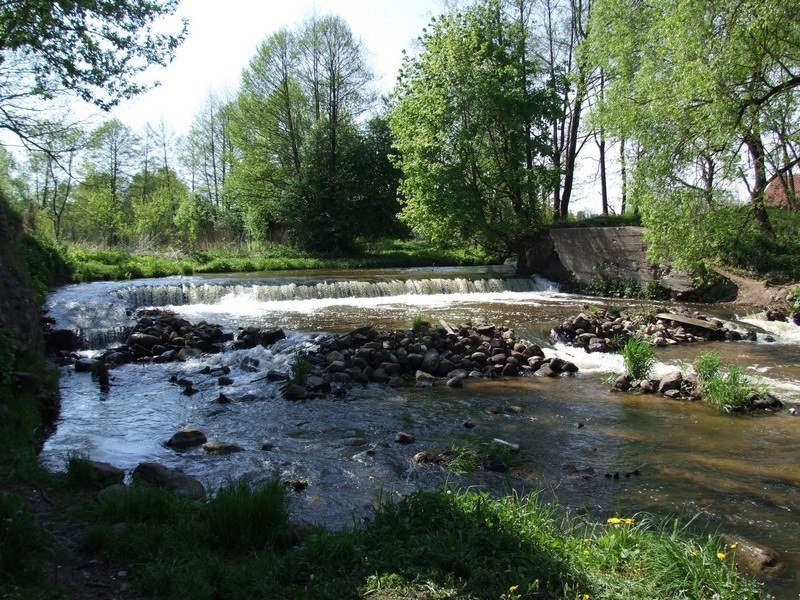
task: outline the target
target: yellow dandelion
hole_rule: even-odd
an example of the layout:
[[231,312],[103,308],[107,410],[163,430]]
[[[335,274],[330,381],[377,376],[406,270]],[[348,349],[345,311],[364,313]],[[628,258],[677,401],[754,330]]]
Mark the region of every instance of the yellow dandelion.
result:
[[509,569],[507,569],[503,572],[506,574],[510,574],[513,572]]
[[510,592],[514,592],[518,589],[518,585],[512,585],[514,586],[510,586],[509,590]]
[[582,596],[582,600],[591,600],[591,596],[589,594],[585,594]]
[[583,541],[581,542],[585,543],[589,543],[591,540],[587,538],[585,538],[581,540]]
[[622,519],[622,522],[626,524],[632,524],[636,521],[632,518],[624,518],[626,519]]
[[726,558],[726,554],[722,552],[719,552],[717,555],[718,559],[723,560]]
[[610,517],[612,518],[608,518],[607,523],[610,524],[618,524],[622,523],[622,519],[615,517]]
[[583,553],[584,555],[588,555],[590,554],[589,550],[584,550]]
[[698,552],[697,551],[693,551],[692,550],[691,555],[695,557],[698,556]]
[[737,548],[738,544],[737,543],[734,543],[730,544],[729,548],[732,549],[732,550]]

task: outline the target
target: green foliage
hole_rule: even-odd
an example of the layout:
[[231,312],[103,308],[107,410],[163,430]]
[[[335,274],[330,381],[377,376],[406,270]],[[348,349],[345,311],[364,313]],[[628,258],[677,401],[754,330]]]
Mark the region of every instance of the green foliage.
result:
[[400,189],[403,203],[402,218],[416,231],[436,242],[452,241],[473,242],[494,250],[520,253],[549,218],[545,198],[556,178],[545,157],[550,140],[549,120],[556,115],[556,100],[550,90],[536,83],[533,76],[541,66],[529,45],[527,26],[522,18],[504,11],[499,1],[474,4],[462,12],[451,12],[434,21],[420,38],[421,52],[406,56],[392,101],[390,124],[397,154],[395,161],[404,174]]
[[306,352],[300,351],[295,354],[294,360],[291,365],[292,377],[291,382],[297,385],[304,385],[311,370],[312,366],[311,362],[308,360],[308,356]]
[[693,366],[696,373],[701,382],[706,382],[717,376],[724,366],[718,352],[705,352],[697,356],[693,362]]
[[751,394],[753,390],[752,385],[743,373],[742,367],[738,365],[720,365],[718,371],[707,379],[703,380],[701,391],[704,400],[721,411],[728,412],[739,412],[746,411],[749,407]]
[[49,556],[54,544],[54,538],[37,519],[32,509],[26,505],[18,495],[0,490],[0,595],[12,589],[13,584],[26,583],[41,576],[41,568],[44,562]]
[[649,342],[641,338],[635,336],[628,339],[620,351],[623,358],[627,373],[635,380],[640,380],[648,378],[655,363],[655,347]]
[[760,588],[737,573],[730,561],[717,557],[721,549],[716,538],[691,536],[688,527],[675,522],[656,525],[645,519],[613,518],[602,524],[584,520],[563,520],[554,506],[541,503],[536,496],[493,499],[486,493],[445,489],[437,492],[415,492],[397,502],[383,502],[363,527],[334,530],[323,527],[290,525],[285,487],[275,480],[259,488],[239,481],[217,491],[207,502],[181,499],[156,488],[134,485],[125,493],[105,497],[90,507],[94,528],[83,537],[84,548],[100,548],[115,560],[137,564],[135,585],[145,595],[169,598],[198,598],[299,597],[346,598],[380,594],[380,598],[437,597],[491,598],[546,597],[583,597],[668,599],[690,589],[696,598],[758,598]]
[[739,365],[734,365],[723,362],[718,352],[708,352],[699,355],[692,364],[700,382],[703,400],[720,410],[726,412],[741,412],[749,410],[751,403],[751,398],[754,393],[765,393],[767,390],[756,390],[756,386],[744,374],[743,368]]
[[424,319],[421,315],[416,315],[412,318],[411,327],[411,331],[417,332],[422,330],[426,323]]
[[15,364],[16,358],[14,347],[14,339],[12,334],[0,324],[0,390],[6,389],[10,386]]
[[288,501],[283,487],[279,481],[273,480],[260,487],[254,488],[245,481],[238,481],[218,490],[203,512],[208,527],[209,541],[218,548],[238,555],[267,550],[285,550],[294,540],[294,530],[289,521]]
[[557,228],[599,227],[614,227],[641,226],[641,216],[637,213],[627,213],[620,215],[594,215],[582,219],[570,218],[566,220],[553,223],[550,227]]
[[75,488],[81,490],[96,490],[102,487],[98,479],[97,474],[91,465],[89,457],[85,454],[72,452],[67,455],[67,479],[70,485]]

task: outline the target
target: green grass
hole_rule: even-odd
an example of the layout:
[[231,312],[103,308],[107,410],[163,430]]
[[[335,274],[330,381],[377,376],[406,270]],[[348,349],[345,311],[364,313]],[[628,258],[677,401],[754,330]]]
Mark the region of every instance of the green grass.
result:
[[640,380],[648,378],[655,363],[655,347],[649,342],[637,337],[630,337],[620,351],[623,358],[627,373],[635,380]]
[[75,283],[101,280],[120,280],[178,275],[221,273],[320,269],[346,269],[469,265],[490,263],[493,259],[482,254],[458,250],[437,249],[421,242],[394,241],[350,255],[313,255],[283,246],[272,246],[268,250],[237,253],[218,250],[197,252],[189,254],[174,253],[141,255],[123,251],[106,251],[86,250],[76,247],[59,249]]
[[292,376],[290,380],[292,384],[303,385],[305,384],[312,367],[311,363],[306,352],[300,351],[295,354],[294,360],[291,365]]
[[589,519],[564,520],[554,506],[540,502],[537,496],[492,498],[485,493],[444,489],[437,492],[416,492],[398,501],[379,504],[373,519],[362,526],[337,529],[291,523],[287,492],[276,480],[257,487],[237,481],[209,496],[206,501],[178,499],[161,490],[135,485],[126,493],[87,507],[94,524],[84,537],[83,547],[101,550],[117,565],[135,564],[135,586],[148,597],[201,599],[269,597],[292,598],[581,598],[760,598],[760,587],[736,573],[715,536],[690,534],[689,527],[676,521],[656,523],[642,517],[596,522]]
[[762,392],[766,390],[756,390],[754,384],[745,376],[742,366],[728,364],[722,361],[719,354],[715,352],[708,352],[699,355],[692,364],[700,382],[702,399],[722,412],[744,412],[750,409],[750,399],[753,392]]

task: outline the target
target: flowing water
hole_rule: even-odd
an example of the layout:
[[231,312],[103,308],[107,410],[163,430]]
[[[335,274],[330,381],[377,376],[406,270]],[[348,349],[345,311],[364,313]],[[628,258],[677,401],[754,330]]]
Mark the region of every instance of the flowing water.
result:
[[[647,308],[640,303],[560,294],[549,281],[514,277],[505,269],[436,269],[423,270],[278,273],[210,278],[176,278],[68,286],[52,292],[46,306],[59,327],[77,330],[89,354],[124,340],[140,307],[166,307],[193,322],[205,320],[232,330],[250,325],[285,328],[287,338],[269,348],[222,352],[181,363],[129,365],[112,370],[110,391],[102,392],[90,376],[65,367],[61,378],[62,412],[55,431],[46,442],[40,458],[52,469],[63,469],[69,453],[79,453],[129,469],[144,461],[157,461],[195,476],[212,489],[241,476],[257,481],[272,477],[307,480],[308,488],[291,499],[295,517],[336,526],[368,518],[375,503],[420,489],[434,489],[444,485],[469,486],[494,492],[538,490],[570,513],[589,511],[599,519],[614,514],[683,515],[712,530],[739,535],[779,550],[789,567],[785,576],[767,587],[777,597],[796,598],[800,590],[800,466],[798,462],[800,419],[788,411],[800,402],[800,328],[716,307],[714,315],[762,331],[757,342],[707,343],[659,349],[656,370],[661,373],[687,366],[699,352],[717,350],[725,361],[743,365],[750,376],[768,387],[784,402],[785,410],[774,414],[723,415],[705,405],[609,391],[608,376],[624,371],[621,356],[590,354],[549,343],[549,329],[590,305]],[[554,379],[526,377],[468,381],[464,388],[394,389],[379,384],[352,388],[344,398],[327,397],[298,403],[283,400],[276,384],[262,379],[268,370],[288,371],[296,351],[313,346],[320,337],[368,324],[382,330],[408,327],[415,316],[456,324],[480,319],[515,328],[517,336],[546,345],[546,352],[572,359],[581,369],[575,377]],[[498,438],[520,445],[521,466],[510,474],[483,472],[459,477],[436,466],[414,464],[410,457],[422,450],[446,451],[456,445],[472,445]],[[230,455],[210,455],[199,449],[176,452],[162,443],[185,426],[200,429],[212,440],[237,443],[246,450]],[[234,384],[221,389],[216,376],[199,374],[206,367],[230,367]],[[188,397],[169,379],[173,376],[191,379],[199,393]],[[393,441],[399,430],[412,434],[417,441],[405,447]],[[221,391],[233,401],[228,405],[215,402]]]

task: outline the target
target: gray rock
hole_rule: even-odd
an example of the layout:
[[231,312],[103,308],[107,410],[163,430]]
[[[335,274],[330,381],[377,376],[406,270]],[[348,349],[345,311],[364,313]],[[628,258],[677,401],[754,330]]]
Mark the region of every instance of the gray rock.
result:
[[404,432],[398,432],[395,436],[395,442],[401,444],[410,444],[415,442],[415,436],[411,435]]
[[295,384],[290,384],[282,388],[282,394],[285,399],[293,401],[298,401],[306,399],[308,396],[308,392],[305,387]]
[[187,448],[204,444],[207,440],[206,436],[202,431],[194,429],[187,429],[175,433],[165,444],[166,446],[178,449]]
[[203,444],[203,448],[206,452],[214,454],[227,454],[244,451],[245,450],[242,446],[228,442],[213,441]]
[[98,482],[104,487],[107,487],[114,484],[120,484],[124,481],[125,472],[124,470],[109,463],[105,462],[89,461],[89,465],[94,472]]
[[204,499],[206,491],[204,487],[200,481],[193,477],[185,474],[179,471],[171,470],[164,466],[158,463],[141,463],[133,470],[133,475],[141,481],[154,486],[164,488],[169,490],[176,495],[182,497],[198,499]]
[[448,380],[446,383],[446,386],[452,388],[459,388],[463,387],[464,383],[464,377],[460,375],[456,375]]
[[662,395],[667,391],[672,390],[676,390],[680,391],[683,381],[683,377],[681,371],[673,371],[663,376],[660,382],[658,390]]

